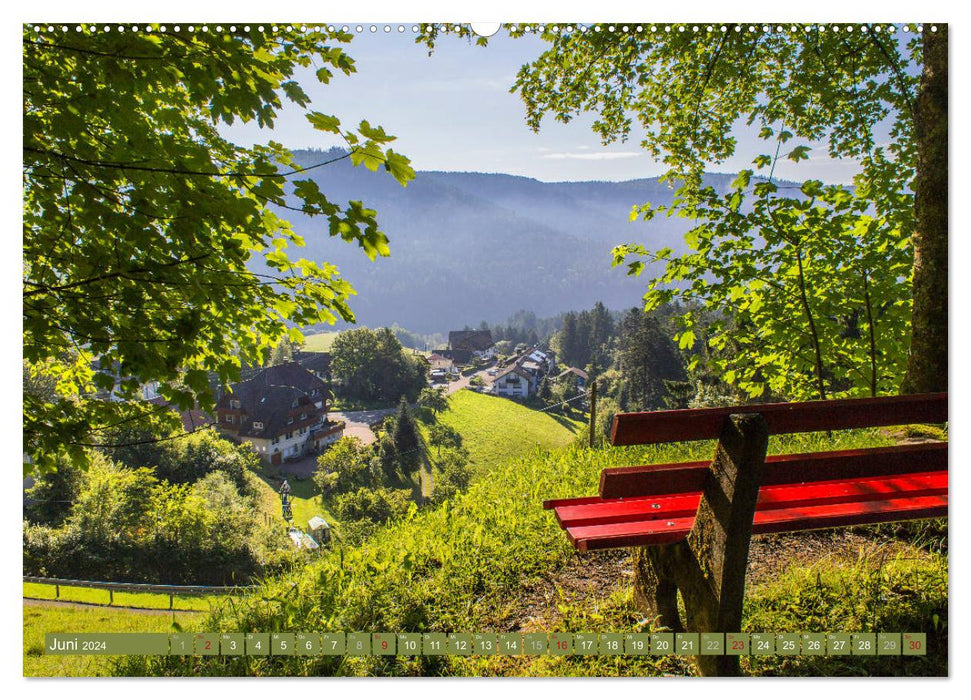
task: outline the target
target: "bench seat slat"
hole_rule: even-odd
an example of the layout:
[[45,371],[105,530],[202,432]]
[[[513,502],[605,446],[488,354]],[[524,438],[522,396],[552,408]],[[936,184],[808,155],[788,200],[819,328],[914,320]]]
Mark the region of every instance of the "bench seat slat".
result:
[[[762,486],[873,476],[901,475],[918,471],[947,470],[948,442],[937,442],[885,447],[800,454],[767,456]],[[601,498],[624,498],[654,496],[700,491],[709,465],[707,461],[603,469],[601,474],[600,493]]]
[[616,414],[612,425],[611,441],[614,446],[649,444],[718,438],[726,417],[732,414],[757,412],[761,414],[768,425],[770,434],[779,434],[887,426],[917,423],[942,423],[948,421],[947,393],[752,405],[718,408],[690,409]]
[[[932,495],[919,497],[832,504],[786,509],[776,509],[757,512],[753,524],[753,535],[808,530],[947,516],[948,495]],[[633,546],[650,546],[676,542],[686,537],[694,522],[693,516],[680,518],[613,523],[601,525],[570,527],[565,530],[569,539],[579,551],[597,550]]]
[[[947,495],[948,477],[947,472],[928,472],[895,477],[864,478],[803,484],[763,487],[760,491],[756,510],[782,509],[838,503],[886,499],[892,496],[918,497],[928,495]],[[558,522],[563,528],[655,519],[671,519],[693,516],[697,511],[701,495],[697,492],[663,497],[631,499],[578,499],[563,501],[553,508]]]
[[[753,533],[783,532],[943,516],[947,515],[948,475],[946,471],[877,478],[863,478],[796,485],[770,486],[761,488],[753,525]],[[566,531],[571,542],[581,550],[670,543],[683,538],[692,527],[700,498],[699,493],[654,498],[624,499],[602,499],[591,504],[590,499],[565,499],[554,511],[560,524]]]

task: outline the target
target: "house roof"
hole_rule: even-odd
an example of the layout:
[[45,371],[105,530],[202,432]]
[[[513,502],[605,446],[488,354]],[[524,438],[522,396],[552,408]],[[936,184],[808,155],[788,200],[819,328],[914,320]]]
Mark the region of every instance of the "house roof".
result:
[[[305,368],[294,362],[266,368],[249,380],[233,384],[230,392],[221,397],[217,405],[221,409],[231,409],[230,401],[236,400],[240,402],[239,410],[247,416],[239,430],[239,436],[244,437],[271,438],[299,427],[303,423],[318,416],[321,411],[313,404],[319,400],[326,400],[331,394],[324,382]],[[308,418],[301,421],[298,416],[305,412]],[[262,423],[262,428],[256,428],[254,423]],[[293,423],[287,422],[293,416]]]
[[500,379],[514,372],[525,379],[529,380],[530,377],[527,371],[522,368],[519,364],[511,364],[497,374],[493,381],[494,383]]
[[572,373],[586,381],[588,379],[588,375],[585,371],[575,367],[570,367],[561,372],[558,376],[557,374],[557,379],[560,379],[567,375]]
[[449,331],[449,346],[454,350],[485,351],[494,345],[490,330],[475,330],[471,331]]
[[330,353],[324,352],[298,351],[293,354],[293,360],[301,366],[314,373],[326,375],[330,373],[330,364],[331,358]]

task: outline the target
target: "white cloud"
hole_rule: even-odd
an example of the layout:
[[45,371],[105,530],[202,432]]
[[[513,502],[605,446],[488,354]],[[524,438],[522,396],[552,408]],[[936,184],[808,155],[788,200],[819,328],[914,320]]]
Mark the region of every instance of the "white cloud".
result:
[[546,159],[550,159],[565,160],[569,159],[586,160],[614,160],[640,157],[645,154],[638,152],[606,152],[584,153],[556,152],[545,154],[539,157]]

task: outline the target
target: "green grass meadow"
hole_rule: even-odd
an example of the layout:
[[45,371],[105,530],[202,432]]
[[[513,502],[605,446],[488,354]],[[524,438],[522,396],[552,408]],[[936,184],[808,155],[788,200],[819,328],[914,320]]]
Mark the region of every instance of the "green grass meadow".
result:
[[117,663],[124,657],[91,655],[71,655],[45,656],[43,652],[44,637],[45,633],[126,633],[147,632],[170,633],[179,630],[172,625],[174,621],[184,632],[194,628],[201,617],[199,613],[176,612],[169,614],[147,613],[105,608],[83,608],[28,605],[23,605],[23,676],[35,677],[113,676]]
[[534,451],[561,448],[573,442],[578,431],[586,427],[584,422],[549,413],[542,413],[508,399],[486,395],[462,389],[449,397],[449,408],[437,417],[437,421],[452,428],[462,436],[462,444],[469,452],[473,472],[478,477],[489,473],[499,465]]
[[[59,598],[54,585],[31,583],[24,582],[23,587],[23,597],[44,600],[59,600],[67,602],[76,602],[108,606],[110,601],[113,606],[165,610],[169,610],[169,598],[168,594],[137,593],[114,591],[112,601],[108,590],[83,587],[61,586]],[[175,595],[173,601],[173,610],[206,612],[211,609],[214,601],[218,596],[185,596]]]
[[310,352],[326,352],[330,350],[334,341],[339,334],[336,330],[305,335],[303,350]]

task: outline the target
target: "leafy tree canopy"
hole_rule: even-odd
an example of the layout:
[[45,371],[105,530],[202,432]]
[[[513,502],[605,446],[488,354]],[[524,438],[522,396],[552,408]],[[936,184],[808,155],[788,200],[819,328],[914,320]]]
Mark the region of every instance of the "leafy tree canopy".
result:
[[[747,351],[734,355],[728,380],[755,398],[771,391],[794,398],[885,391],[944,391],[947,386],[947,25],[750,25],[649,25],[610,32],[606,26],[522,25],[511,27],[511,36],[539,35],[551,48],[520,70],[514,87],[526,105],[528,125],[538,130],[545,115],[565,123],[583,112],[597,115],[593,127],[605,143],[628,138],[636,120],[645,133],[641,146],[670,167],[665,177],[678,189],[673,207],[635,206],[632,218],[663,213],[695,219],[699,225],[688,233],[689,253],[676,257],[670,249],[650,251],[637,244],[616,247],[613,262],[638,275],[649,260],[664,263],[663,277],[655,279],[647,296],[648,311],[674,295],[735,317]],[[774,176],[779,159],[804,160],[820,145],[833,157],[860,163],[852,187],[827,188],[809,179],[783,197]],[[752,128],[767,145],[726,194],[703,186],[703,171],[736,155],[737,129]],[[692,346],[695,318],[688,315],[679,343]],[[418,40],[433,49],[440,31],[427,25]],[[855,229],[861,244],[856,252],[845,245],[849,229]],[[832,214],[839,223],[819,231],[811,227]],[[843,239],[831,245],[825,239],[838,225]],[[752,220],[738,218],[756,206],[762,209]],[[725,261],[743,257],[724,277]],[[713,254],[721,259],[709,271],[706,259]],[[808,289],[820,280],[825,285],[812,296]],[[729,343],[726,333],[715,334],[714,342]],[[766,278],[778,285],[766,292]]]
[[[24,394],[24,450],[38,466],[50,466],[60,451],[83,463],[85,447],[103,445],[100,432],[110,425],[141,420],[146,404],[96,401],[85,398],[98,389],[131,400],[145,381],[158,380],[160,396],[183,408],[211,402],[210,372],[224,384],[237,378],[241,361],[263,364],[270,349],[286,336],[301,339],[293,325],[354,319],[347,300],[354,291],[333,265],[300,258],[291,252],[305,243],[276,211],[291,209],[322,219],[321,233],[359,246],[369,258],[389,255],[388,240],[379,228],[375,212],[359,201],[332,202],[305,173],[326,162],[298,168],[287,149],[274,142],[245,149],[220,135],[219,126],[240,121],[271,128],[285,101],[306,108],[306,118],[320,131],[343,138],[349,149],[346,158],[373,171],[382,167],[404,186],[414,175],[407,159],[387,146],[395,138],[365,119],[352,128],[334,115],[315,111],[295,76],[312,67],[323,84],[337,73],[353,74],[354,62],[341,46],[352,38],[348,33],[275,27],[272,33],[199,27],[193,32],[155,25],[136,32],[117,27],[66,34],[23,29],[23,231],[24,359],[54,380],[57,395]],[[250,273],[246,263],[263,259],[270,274]]]
[[[906,284],[912,274],[915,221],[914,182],[918,175],[915,109],[918,92],[922,42],[919,36],[862,26],[801,26],[769,31],[743,24],[699,28],[663,26],[652,32],[560,31],[550,27],[541,35],[552,47],[519,72],[515,87],[525,102],[528,124],[538,130],[544,115],[566,123],[579,113],[596,113],[594,128],[605,143],[629,137],[636,119],[645,134],[641,146],[670,167],[666,176],[678,189],[672,207],[636,206],[630,217],[649,219],[659,213],[693,219],[697,225],[685,236],[689,252],[676,256],[671,249],[651,251],[636,243],[616,247],[613,262],[639,275],[649,260],[664,263],[664,272],[653,279],[645,299],[649,311],[676,297],[727,313],[737,323],[709,328],[715,346],[734,341],[743,346],[717,369],[752,397],[770,392],[795,397],[896,390],[904,373],[912,298]],[[827,186],[809,179],[783,193],[774,175],[779,160],[804,161],[819,143],[835,158],[856,159],[861,164],[853,187]],[[736,155],[736,134],[743,124],[756,131],[766,147],[725,193],[703,184],[703,171]],[[684,350],[694,347],[696,316],[687,313],[678,341]],[[881,129],[889,129],[890,141],[882,144]]]

